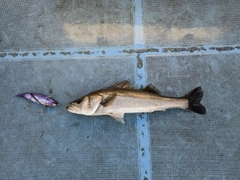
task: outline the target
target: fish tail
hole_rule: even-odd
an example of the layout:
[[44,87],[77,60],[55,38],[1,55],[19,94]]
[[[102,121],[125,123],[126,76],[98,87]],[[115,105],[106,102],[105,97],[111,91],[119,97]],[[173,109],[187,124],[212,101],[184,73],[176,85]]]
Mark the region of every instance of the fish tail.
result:
[[189,106],[188,109],[196,113],[201,114],[206,114],[206,110],[205,107],[199,102],[201,101],[203,96],[203,92],[201,86],[198,87],[193,90],[188,94],[183,97],[188,99]]

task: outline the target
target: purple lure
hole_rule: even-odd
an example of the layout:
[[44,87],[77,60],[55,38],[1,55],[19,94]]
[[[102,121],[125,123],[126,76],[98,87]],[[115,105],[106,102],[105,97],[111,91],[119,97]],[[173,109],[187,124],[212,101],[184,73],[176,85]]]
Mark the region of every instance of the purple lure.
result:
[[25,98],[34,102],[38,104],[40,104],[46,106],[57,106],[59,103],[57,101],[50,97],[42,94],[32,93],[25,93],[16,95],[17,96]]

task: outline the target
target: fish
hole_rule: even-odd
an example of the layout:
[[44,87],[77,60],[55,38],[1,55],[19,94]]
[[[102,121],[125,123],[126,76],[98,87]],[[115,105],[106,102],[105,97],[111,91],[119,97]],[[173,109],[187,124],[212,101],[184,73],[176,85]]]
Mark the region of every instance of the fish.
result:
[[147,85],[145,88],[135,89],[131,87],[129,79],[121,82],[117,83],[112,86],[102,89],[94,91],[88,94],[69,103],[70,104],[66,108],[69,112],[89,116],[95,116],[108,115],[112,117],[118,121],[124,124],[124,113],[150,113],[156,111],[164,111],[168,109],[176,108],[183,109],[187,109],[193,112],[200,114],[206,114],[206,109],[200,102],[203,96],[203,91],[201,86],[194,89],[189,93],[182,97],[168,97],[161,95],[160,91],[152,84]]
[[59,103],[57,101],[50,97],[42,94],[34,93],[24,93],[22,94],[17,94],[16,96],[28,99],[29,100],[25,106],[26,109],[30,109],[28,107],[28,102],[31,101],[36,103],[39,104],[43,105],[45,107],[39,112],[44,115],[46,114],[43,113],[47,106],[51,106],[50,107],[59,105]]

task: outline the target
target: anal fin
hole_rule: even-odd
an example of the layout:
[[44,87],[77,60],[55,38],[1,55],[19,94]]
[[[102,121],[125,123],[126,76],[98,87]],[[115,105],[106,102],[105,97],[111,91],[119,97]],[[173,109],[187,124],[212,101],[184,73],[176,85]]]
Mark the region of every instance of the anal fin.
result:
[[124,119],[124,114],[118,113],[110,113],[109,116],[110,116],[119,122],[123,124],[125,124]]

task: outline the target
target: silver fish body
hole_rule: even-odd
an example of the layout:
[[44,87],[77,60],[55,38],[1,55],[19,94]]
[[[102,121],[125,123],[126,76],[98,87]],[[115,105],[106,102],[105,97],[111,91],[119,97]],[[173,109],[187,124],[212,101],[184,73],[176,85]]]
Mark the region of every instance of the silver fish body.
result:
[[164,111],[167,109],[176,108],[185,109],[189,109],[197,113],[202,114],[206,113],[205,107],[200,104],[203,94],[201,87],[196,88],[192,92],[185,96],[180,98],[165,97],[161,95],[159,91],[152,85],[148,85],[143,89],[137,90],[132,88],[129,81],[124,81],[105,89],[95,91],[72,102],[70,104],[67,108],[68,111],[74,113],[92,116],[103,115],[109,115],[117,120],[122,123],[124,123],[124,113],[140,113],[145,112]]
[[21,94],[18,94],[17,96],[25,98],[29,100],[38,104],[40,104],[46,106],[57,106],[59,103],[57,101],[50,97],[42,94],[32,93],[25,93]]

